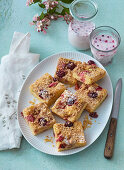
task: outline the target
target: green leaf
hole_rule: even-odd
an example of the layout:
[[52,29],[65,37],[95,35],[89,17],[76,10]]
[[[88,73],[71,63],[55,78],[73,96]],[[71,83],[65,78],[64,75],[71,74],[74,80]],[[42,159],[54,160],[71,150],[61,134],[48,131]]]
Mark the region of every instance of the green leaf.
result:
[[63,2],[67,4],[69,4],[73,2],[75,0],[60,0]]
[[61,15],[61,13],[56,11],[54,13],[58,15]]
[[33,3],[37,3],[43,1],[41,0],[33,0]]
[[48,10],[49,15],[50,14],[54,14],[56,10],[56,6],[55,8],[51,9]]
[[41,21],[45,16],[43,12],[42,12],[40,16],[39,17]]
[[70,14],[69,9],[70,8],[64,8],[61,13],[61,15],[64,15],[67,14],[65,13]]
[[41,8],[45,8],[45,5],[40,3],[38,4]]

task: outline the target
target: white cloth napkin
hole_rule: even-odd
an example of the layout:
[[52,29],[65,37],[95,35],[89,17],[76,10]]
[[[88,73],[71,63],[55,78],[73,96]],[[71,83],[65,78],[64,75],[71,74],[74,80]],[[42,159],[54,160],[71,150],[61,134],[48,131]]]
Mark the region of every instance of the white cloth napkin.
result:
[[15,32],[13,36],[12,42],[10,48],[9,54],[3,57],[2,56],[0,67],[0,150],[12,149],[13,148],[18,148],[20,147],[21,137],[22,135],[19,129],[17,118],[17,103],[20,90],[23,82],[28,74],[35,65],[39,62],[39,58],[40,56],[39,54],[31,53],[29,52],[30,42],[30,35],[29,33],[25,34],[17,32]]

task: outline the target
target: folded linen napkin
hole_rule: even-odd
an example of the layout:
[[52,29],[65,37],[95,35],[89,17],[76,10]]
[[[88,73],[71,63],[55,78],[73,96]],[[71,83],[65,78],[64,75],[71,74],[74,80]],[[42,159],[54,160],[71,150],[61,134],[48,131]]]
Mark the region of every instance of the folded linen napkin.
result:
[[9,54],[3,57],[2,56],[0,67],[0,150],[12,149],[13,148],[18,148],[20,147],[21,137],[22,135],[19,129],[17,118],[17,103],[19,95],[20,90],[23,82],[28,74],[31,70],[39,61],[39,59],[40,55],[38,54],[33,53],[29,53],[30,39],[30,35],[29,33],[25,34],[17,32],[15,32],[13,36],[12,42],[10,48]]

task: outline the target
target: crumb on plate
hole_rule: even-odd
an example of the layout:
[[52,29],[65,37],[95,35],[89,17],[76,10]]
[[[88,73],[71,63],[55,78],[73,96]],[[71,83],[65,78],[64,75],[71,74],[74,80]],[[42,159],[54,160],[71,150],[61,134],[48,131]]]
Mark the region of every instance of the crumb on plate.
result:
[[90,120],[88,116],[89,115],[85,115],[83,122],[83,127],[84,131],[86,128],[90,128],[92,124],[91,118]]
[[46,136],[45,140],[44,138],[45,143],[48,142],[54,143],[53,142],[53,137]]
[[32,101],[30,101],[28,102],[32,105],[34,105],[36,104]]

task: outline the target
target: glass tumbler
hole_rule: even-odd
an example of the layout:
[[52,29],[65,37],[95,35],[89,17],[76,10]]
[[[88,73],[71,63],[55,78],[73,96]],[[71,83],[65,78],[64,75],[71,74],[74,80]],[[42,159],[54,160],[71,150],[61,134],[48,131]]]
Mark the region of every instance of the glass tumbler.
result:
[[91,51],[95,59],[96,59],[104,65],[106,65],[112,61],[113,57],[116,53],[121,40],[119,33],[113,28],[109,26],[100,26],[93,30],[91,34],[90,35],[90,43]]

